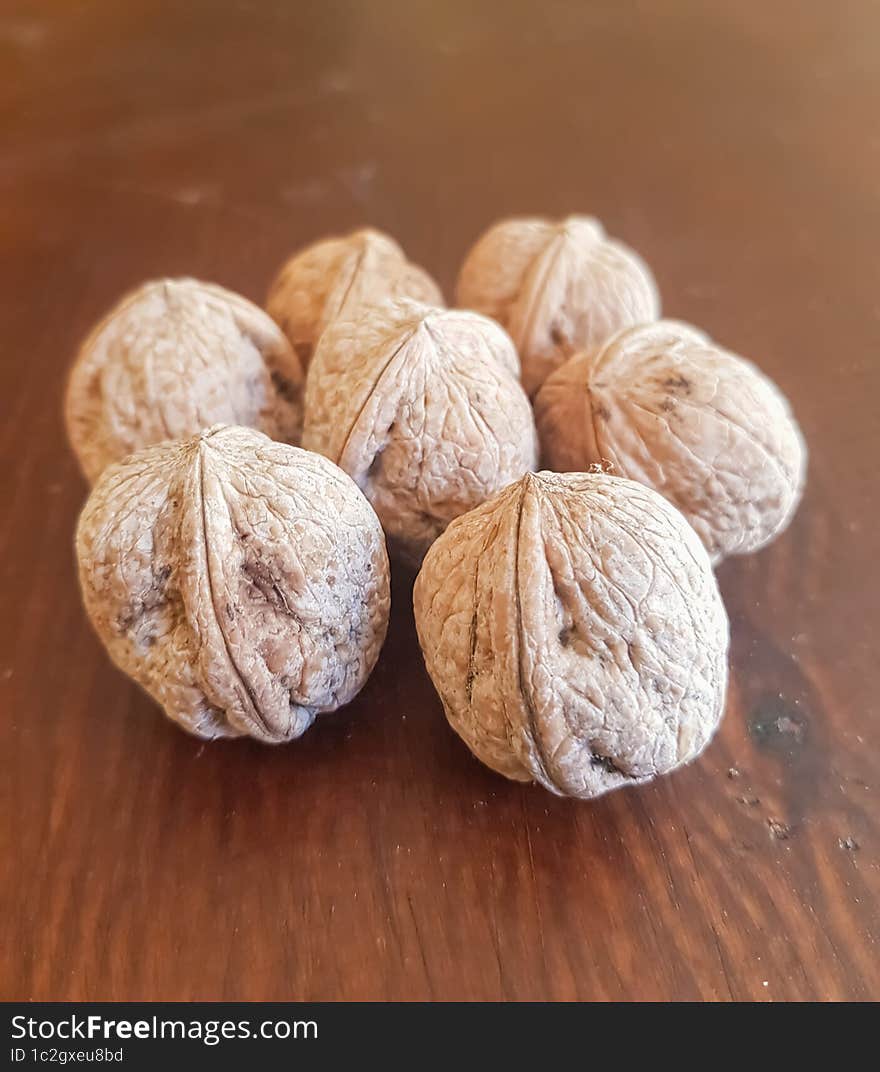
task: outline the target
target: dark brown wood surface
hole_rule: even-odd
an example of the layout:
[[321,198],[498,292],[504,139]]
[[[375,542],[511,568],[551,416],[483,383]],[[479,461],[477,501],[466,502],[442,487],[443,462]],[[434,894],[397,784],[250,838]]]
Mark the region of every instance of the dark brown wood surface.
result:
[[[880,7],[873,2],[463,3],[58,2],[0,6],[0,757],[0,998],[167,999],[880,998],[880,741],[878,737],[878,399],[880,392]],[[667,314],[692,321],[760,364],[789,394],[812,451],[807,497],[790,531],[762,554],[725,564],[718,573],[732,621],[732,679],[726,720],[716,742],[697,764],[652,786],[581,804],[507,782],[479,766],[449,729],[422,666],[409,607],[411,577],[396,575],[391,634],[376,672],[357,701],[286,748],[239,742],[205,745],[181,733],[109,663],[83,617],[74,572],[71,532],[86,490],[66,446],[59,412],[66,368],[80,336],[123,290],[150,276],[184,273],[218,281],[260,301],[279,261],[300,244],[368,222],[390,232],[451,291],[458,263],[475,235],[502,214],[594,213],[656,269]]]

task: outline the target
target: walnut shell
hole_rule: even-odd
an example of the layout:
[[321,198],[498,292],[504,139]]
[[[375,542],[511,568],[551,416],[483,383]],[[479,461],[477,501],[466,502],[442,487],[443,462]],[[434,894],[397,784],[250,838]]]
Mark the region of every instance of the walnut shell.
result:
[[720,348],[695,328],[670,320],[623,331],[598,350],[577,355],[550,376],[536,398],[535,409],[545,466],[562,471],[582,471],[597,463],[610,463],[615,472],[648,485],[667,497],[683,512],[702,539],[714,561],[728,555],[753,551],[769,542],[787,526],[796,509],[804,486],[807,454],[803,439],[787,402],[775,385],[749,362]]
[[639,256],[623,244],[606,237],[600,222],[588,217],[572,216],[558,222],[537,218],[513,218],[496,223],[472,247],[461,268],[457,288],[457,304],[497,319],[510,334],[522,360],[522,383],[531,398],[548,375],[578,349],[595,347],[624,327],[656,319],[660,312],[659,296],[652,274]]
[[375,508],[394,552],[415,563],[446,525],[537,464],[537,440],[531,407],[518,381],[518,360],[510,339],[496,323],[473,313],[441,310],[406,300],[372,308],[356,320],[336,320],[323,334],[307,376],[303,445],[326,455],[350,474]]
[[301,432],[303,372],[286,339],[268,315],[248,300],[219,286],[190,279],[166,279],[147,283],[123,298],[82,344],[70,375],[65,405],[68,436],[85,475],[92,483],[107,465],[141,448],[168,439],[190,436],[218,422],[252,426],[275,438],[293,443]]
[[389,611],[389,571],[382,529],[368,503],[345,473],[320,456],[273,441],[251,429],[217,426],[192,438],[149,447],[106,470],[93,489],[78,523],[76,543],[83,600],[93,625],[116,665],[146,689],[175,721],[195,735],[206,738],[246,735],[271,743],[293,739],[305,731],[318,713],[331,711],[350,701],[364,684],[375,663],[385,635]]
[[589,799],[617,787],[646,781],[692,760],[706,747],[722,715],[726,691],[728,622],[706,551],[681,514],[655,492],[633,482],[599,473],[564,475],[542,472],[529,475],[450,525],[429,551],[413,588],[415,619],[425,662],[451,725],[481,761],[511,779],[538,782],[554,793]]
[[441,290],[427,272],[407,260],[401,247],[387,235],[372,229],[361,229],[343,237],[325,239],[311,245],[288,260],[272,283],[267,300],[267,310],[285,333],[306,369],[322,333],[330,322],[340,316],[353,320],[362,308],[388,299],[407,298],[438,306],[444,305]]

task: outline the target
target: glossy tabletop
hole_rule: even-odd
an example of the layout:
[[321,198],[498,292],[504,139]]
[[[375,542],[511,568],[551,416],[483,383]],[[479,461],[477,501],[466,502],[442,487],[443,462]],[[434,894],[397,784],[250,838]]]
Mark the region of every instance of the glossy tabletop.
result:
[[[796,3],[376,2],[5,3],[0,3],[0,684],[0,997],[47,999],[776,999],[880,998],[880,741],[878,735],[877,461],[880,382],[880,7],[870,2]],[[124,290],[150,276],[188,274],[222,283],[260,302],[280,260],[302,243],[368,223],[388,231],[441,281],[449,299],[461,257],[479,232],[501,215],[593,213],[654,267],[667,315],[691,321],[759,364],[789,395],[812,452],[806,498],[790,530],[764,553],[724,563],[718,574],[733,626],[728,713],[716,741],[695,765],[649,786],[581,804],[505,781],[479,765],[448,727],[421,661],[410,610],[411,575],[395,572],[391,632],[377,670],[358,699],[287,747],[193,740],[164,719],[152,702],[108,663],[81,610],[72,552],[72,530],[86,490],[66,445],[60,415],[65,373],[80,337]]]

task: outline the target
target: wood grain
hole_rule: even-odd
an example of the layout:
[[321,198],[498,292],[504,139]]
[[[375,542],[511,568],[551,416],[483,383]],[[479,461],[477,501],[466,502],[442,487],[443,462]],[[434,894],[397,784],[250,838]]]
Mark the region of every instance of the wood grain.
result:
[[[878,41],[880,7],[865,3],[441,3],[61,3],[0,5],[0,442],[0,731],[5,772],[0,782],[0,997],[45,999],[880,998],[878,669],[877,400],[880,393]],[[64,441],[60,410],[65,371],[79,337],[124,289],[150,276],[188,272],[261,299],[277,264],[299,244],[367,222],[388,230],[451,291],[457,265],[475,234],[503,213],[591,211],[654,266],[669,315],[693,321],[760,364],[789,394],[812,450],[808,495],[790,531],[761,555],[724,564],[719,576],[733,623],[732,687],[724,729],[702,761],[652,786],[581,805],[506,782],[479,766],[448,728],[420,661],[409,608],[411,577],[396,575],[391,633],[377,671],[358,700],[287,748],[235,742],[206,746],[176,730],[105,658],[79,607],[71,534],[85,491]]]

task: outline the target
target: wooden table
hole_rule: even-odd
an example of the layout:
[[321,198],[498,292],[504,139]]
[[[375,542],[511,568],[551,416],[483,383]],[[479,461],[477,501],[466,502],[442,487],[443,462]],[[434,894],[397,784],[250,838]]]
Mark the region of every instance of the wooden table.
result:
[[[0,782],[0,997],[47,999],[350,999],[880,998],[878,660],[877,446],[880,387],[879,6],[865,3],[435,3],[53,2],[0,10],[0,389],[2,453],[0,529],[0,728],[4,774]],[[377,671],[357,701],[286,748],[237,741],[207,745],[183,735],[106,660],[81,611],[70,541],[85,489],[66,446],[59,412],[66,368],[80,336],[123,290],[150,276],[185,273],[226,284],[259,301],[279,261],[300,244],[368,222],[393,233],[451,291],[459,259],[478,232],[503,214],[590,212],[643,253],[658,275],[666,309],[756,360],[789,394],[812,451],[807,497],[790,531],[763,554],[725,564],[718,573],[733,623],[732,680],[724,729],[699,763],[652,786],[581,804],[507,782],[479,766],[449,729],[422,666],[409,607],[411,577],[397,573],[390,635]]]

